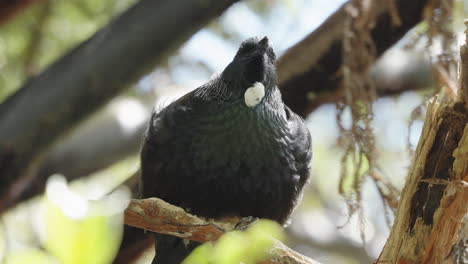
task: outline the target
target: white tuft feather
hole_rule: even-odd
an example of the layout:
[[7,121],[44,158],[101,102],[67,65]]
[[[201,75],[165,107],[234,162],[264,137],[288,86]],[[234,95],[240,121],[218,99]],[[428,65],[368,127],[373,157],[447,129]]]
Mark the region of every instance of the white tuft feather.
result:
[[245,91],[244,96],[245,102],[248,107],[253,107],[257,105],[261,101],[265,94],[265,89],[264,85],[260,82],[256,82],[253,86],[249,88]]

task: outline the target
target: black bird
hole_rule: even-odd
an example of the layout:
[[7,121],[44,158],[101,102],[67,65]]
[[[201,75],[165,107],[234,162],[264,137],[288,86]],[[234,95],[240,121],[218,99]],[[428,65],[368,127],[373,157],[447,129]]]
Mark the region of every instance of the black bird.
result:
[[[156,197],[183,208],[196,215],[213,218],[228,216],[254,217],[272,219],[281,224],[285,224],[299,198],[303,188],[309,177],[312,152],[310,134],[301,118],[284,105],[278,88],[275,64],[276,56],[266,36],[262,39],[252,37],[243,42],[233,60],[220,75],[152,115],[141,153],[141,191],[143,198]],[[190,251],[191,247],[186,248],[181,239],[159,234],[155,236],[157,241],[157,254],[153,262],[159,264],[178,264]]]

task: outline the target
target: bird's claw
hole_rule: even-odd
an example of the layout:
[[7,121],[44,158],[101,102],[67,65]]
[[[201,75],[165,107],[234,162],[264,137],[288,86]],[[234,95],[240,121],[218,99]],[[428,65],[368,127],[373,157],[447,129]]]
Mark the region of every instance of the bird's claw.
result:
[[243,217],[236,225],[234,229],[237,230],[241,230],[241,231],[246,229],[251,225],[256,222],[259,218],[250,216],[246,217]]

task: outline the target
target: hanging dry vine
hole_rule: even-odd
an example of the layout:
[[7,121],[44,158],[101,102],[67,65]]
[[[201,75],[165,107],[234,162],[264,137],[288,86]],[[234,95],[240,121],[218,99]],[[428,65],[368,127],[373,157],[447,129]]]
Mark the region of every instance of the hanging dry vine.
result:
[[[377,169],[376,160],[377,155],[375,147],[375,139],[371,124],[373,117],[372,104],[376,97],[376,91],[368,73],[376,58],[376,48],[370,32],[376,23],[373,18],[374,6],[373,1],[365,0],[352,0],[347,3],[348,18],[345,24],[342,50],[343,54],[343,62],[341,70],[343,76],[344,96],[342,101],[337,104],[337,121],[341,136],[339,142],[345,151],[341,161],[341,173],[339,191],[346,199],[350,216],[357,212],[362,223],[363,218],[361,189],[363,181],[366,175],[371,176],[386,205],[392,208],[396,205],[393,192],[397,190],[389,183],[384,181]],[[346,127],[344,118],[349,109],[352,124]],[[393,23],[398,24],[399,20],[397,12],[391,15]],[[361,237],[364,242],[363,226],[361,223]]]
[[[365,0],[350,0],[347,5],[348,18],[345,24],[342,50],[343,54],[343,62],[341,70],[343,77],[344,96],[342,101],[337,104],[337,121],[341,136],[339,142],[344,150],[344,154],[341,161],[342,166],[339,189],[340,193],[346,198],[350,216],[357,212],[362,222],[363,218],[361,189],[365,176],[370,176],[382,198],[389,216],[389,209],[395,210],[398,204],[399,190],[380,173],[377,158],[378,154],[375,147],[375,139],[371,124],[373,119],[372,104],[376,97],[375,87],[368,75],[368,70],[375,60],[376,48],[371,35],[371,31],[375,24],[373,13],[376,5],[375,1]],[[425,35],[429,37],[428,46],[432,46],[435,40],[439,41],[443,52],[434,59],[434,72],[446,95],[453,98],[456,94],[456,65],[454,43],[454,35],[452,29],[452,23],[454,0],[431,0],[425,9],[424,16],[428,25]],[[389,8],[394,11],[389,14],[393,24],[397,26],[401,22],[395,8]],[[348,126],[345,121],[348,111],[351,121]],[[394,0],[385,1],[390,7],[394,6]],[[363,232],[360,237],[364,237]]]

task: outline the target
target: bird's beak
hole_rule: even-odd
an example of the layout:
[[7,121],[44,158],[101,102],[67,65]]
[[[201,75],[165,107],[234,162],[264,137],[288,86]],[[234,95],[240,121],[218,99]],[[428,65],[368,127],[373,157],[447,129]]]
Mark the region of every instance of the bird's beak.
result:
[[266,36],[258,42],[258,46],[262,51],[266,51],[266,50],[269,46],[269,41],[267,36]]

